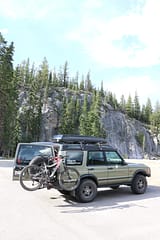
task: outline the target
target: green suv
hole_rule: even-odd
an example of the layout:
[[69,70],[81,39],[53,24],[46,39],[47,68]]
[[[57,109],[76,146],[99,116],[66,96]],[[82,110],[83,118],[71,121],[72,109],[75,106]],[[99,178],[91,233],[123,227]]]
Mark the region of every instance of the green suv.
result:
[[[49,156],[54,155],[55,150],[60,155],[65,156],[66,164],[71,166],[77,169],[80,174],[80,184],[74,191],[70,192],[62,189],[57,185],[55,186],[61,193],[66,194],[72,194],[78,201],[83,202],[88,202],[93,201],[97,194],[97,189],[103,187],[110,187],[113,189],[117,189],[121,185],[126,185],[131,187],[132,192],[137,194],[141,194],[145,192],[147,187],[147,182],[146,177],[151,177],[151,171],[149,167],[144,164],[140,163],[127,163],[117,151],[117,150],[110,146],[106,144],[106,140],[102,138],[92,137],[87,136],[65,135],[55,135],[53,138],[53,142],[47,143],[41,143],[19,144],[18,147],[20,149],[23,145],[23,148],[42,149],[41,151],[44,155],[44,153],[48,152]],[[17,153],[15,159],[15,163],[13,171],[13,179],[15,179],[15,171],[17,175],[17,172],[23,168],[23,165],[18,157],[19,150],[17,149]],[[31,159],[29,159],[27,163],[28,164]]]

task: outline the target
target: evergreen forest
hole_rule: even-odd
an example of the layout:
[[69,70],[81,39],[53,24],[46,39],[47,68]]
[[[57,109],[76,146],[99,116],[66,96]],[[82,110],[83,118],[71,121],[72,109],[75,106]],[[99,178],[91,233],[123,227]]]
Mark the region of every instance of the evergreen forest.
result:
[[[121,111],[130,118],[134,118],[142,122],[146,127],[150,129],[158,136],[160,129],[160,104],[157,100],[156,106],[152,107],[151,101],[148,97],[147,104],[140,106],[138,94],[136,91],[133,99],[130,94],[126,100],[122,94],[120,101],[117,100],[115,94],[109,91],[103,90],[103,80],[99,88],[95,88],[89,71],[86,75],[80,75],[78,70],[74,77],[70,75],[68,63],[67,61],[60,66],[58,70],[52,70],[50,69],[46,58],[43,59],[41,65],[38,67],[31,63],[29,58],[16,66],[13,66],[14,51],[14,42],[8,43],[0,32],[0,156],[13,156],[17,143],[22,142],[39,141],[40,139],[42,119],[45,107],[49,98],[53,91],[57,91],[59,100],[61,103],[61,109],[57,108],[56,99],[53,105],[54,110],[57,111],[58,117],[59,119],[56,131],[60,134],[77,134],[106,137],[107,134],[101,121],[101,107],[105,104],[111,105],[115,111]],[[67,98],[63,92],[67,89],[71,93]],[[83,101],[78,97],[78,93],[80,93],[84,96]]]

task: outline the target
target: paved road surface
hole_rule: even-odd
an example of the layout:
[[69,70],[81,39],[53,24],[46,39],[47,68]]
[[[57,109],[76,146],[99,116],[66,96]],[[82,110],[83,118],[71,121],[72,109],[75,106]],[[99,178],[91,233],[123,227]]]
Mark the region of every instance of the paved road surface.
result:
[[0,160],[0,240],[75,240],[84,240],[88,239],[97,240],[137,240],[141,239],[146,240],[160,240],[160,161],[147,161],[151,167],[152,171],[152,176],[149,180],[149,186],[147,192],[142,195],[135,195],[131,193],[130,188],[126,187],[122,187],[115,191],[109,189],[100,191],[97,197],[93,202],[85,204],[77,203],[70,198],[66,198],[56,190],[50,190],[48,191],[45,189],[34,192],[28,192],[22,189],[18,181],[12,181],[12,162]]

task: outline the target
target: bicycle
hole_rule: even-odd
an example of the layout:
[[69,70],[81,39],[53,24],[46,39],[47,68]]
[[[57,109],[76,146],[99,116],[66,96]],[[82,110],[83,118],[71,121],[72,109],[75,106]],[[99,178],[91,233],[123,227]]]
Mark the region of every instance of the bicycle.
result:
[[80,175],[78,171],[74,168],[72,167],[68,167],[65,163],[65,157],[60,156],[53,159],[54,158],[47,158],[40,156],[36,156],[31,162],[29,166],[24,167],[20,174],[20,178],[19,178],[21,186],[26,190],[30,191],[34,191],[46,187],[49,189],[50,187],[47,186],[57,186],[57,182],[61,190],[70,191],[71,191],[75,190],[78,186],[80,182]]

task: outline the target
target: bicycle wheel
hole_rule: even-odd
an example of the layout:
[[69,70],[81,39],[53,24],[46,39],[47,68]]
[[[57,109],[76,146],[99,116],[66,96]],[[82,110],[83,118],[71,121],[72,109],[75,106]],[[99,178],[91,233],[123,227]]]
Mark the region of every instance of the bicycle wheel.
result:
[[70,191],[75,190],[78,186],[80,182],[80,176],[79,172],[75,169],[71,167],[67,167],[65,170],[59,173],[59,177],[58,178],[60,187],[64,190]]
[[29,165],[25,167],[24,167],[22,171],[21,170],[20,178],[19,178],[21,186],[26,190],[30,191],[34,191],[40,188],[41,188],[42,184],[43,174],[43,169],[40,167],[36,165]]

